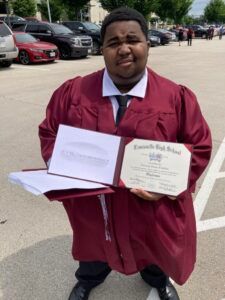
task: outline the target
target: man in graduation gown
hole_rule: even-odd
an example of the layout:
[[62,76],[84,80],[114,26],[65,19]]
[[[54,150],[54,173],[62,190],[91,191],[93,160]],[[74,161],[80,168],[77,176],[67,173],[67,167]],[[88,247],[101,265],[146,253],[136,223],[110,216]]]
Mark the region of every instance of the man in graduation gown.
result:
[[[191,193],[194,191],[196,181],[200,176],[207,165],[211,154],[211,138],[209,129],[200,109],[195,96],[190,90],[158,75],[146,66],[147,62],[149,46],[146,22],[142,15],[136,11],[128,8],[121,8],[114,11],[105,18],[101,29],[101,33],[103,45],[102,50],[106,68],[83,77],[77,77],[66,82],[55,91],[47,108],[46,117],[39,128],[43,158],[47,164],[51,157],[59,124],[63,124],[125,137],[184,143],[193,145],[192,164],[191,162],[189,188],[176,198],[152,193],[137,189],[112,188],[114,193],[94,195],[72,199],[61,200],[66,210],[73,232],[73,243],[72,252],[74,259],[79,261],[79,267],[76,273],[77,282],[69,297],[70,300],[81,300],[88,299],[91,289],[104,281],[112,269],[127,275],[138,272],[147,283],[157,289],[160,299],[167,300],[178,300],[179,296],[168,278],[171,277],[177,284],[184,284],[193,270],[196,258],[196,226]],[[118,100],[121,95],[126,97],[125,105],[126,111]]]

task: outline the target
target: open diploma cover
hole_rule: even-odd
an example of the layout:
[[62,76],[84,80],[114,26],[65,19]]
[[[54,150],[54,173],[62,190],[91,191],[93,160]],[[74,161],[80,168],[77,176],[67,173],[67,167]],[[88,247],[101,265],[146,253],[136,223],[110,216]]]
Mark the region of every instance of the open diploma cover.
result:
[[189,171],[190,167],[192,146],[183,144],[137,139],[132,140],[126,144],[127,139],[122,137],[63,125],[60,124],[49,168],[48,173],[64,176],[116,186],[131,188],[140,188],[147,191],[169,195],[173,196],[177,196],[188,188]]

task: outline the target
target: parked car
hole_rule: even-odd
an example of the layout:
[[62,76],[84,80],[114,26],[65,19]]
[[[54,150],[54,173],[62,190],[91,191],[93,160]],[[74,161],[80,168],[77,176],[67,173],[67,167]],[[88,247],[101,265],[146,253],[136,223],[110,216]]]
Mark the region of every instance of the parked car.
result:
[[161,28],[159,28],[156,30],[164,34],[165,34],[169,37],[170,41],[176,41],[176,37],[175,33],[172,32],[168,30]]
[[207,32],[208,29],[203,27],[204,26],[198,25],[191,25],[187,26],[187,28],[191,28],[194,32],[194,35],[195,37],[206,38],[208,33]]
[[100,26],[99,26],[94,23],[89,22],[71,21],[65,21],[61,23],[66,26],[70,29],[76,34],[84,34],[89,36],[92,37],[93,43],[92,55],[93,54],[101,54],[101,50],[100,49],[101,45],[100,34]]
[[16,22],[20,22],[25,21],[25,19],[19,16],[15,15],[1,15],[0,18],[0,20],[5,22],[9,27]]
[[169,43],[171,39],[171,37],[169,33],[165,33],[155,29],[151,29],[147,32],[151,35],[152,35],[156,36],[160,38],[160,41],[161,45],[169,44]]
[[174,33],[176,37],[176,41],[178,41],[179,30],[181,30],[179,29],[181,28],[183,30],[183,40],[187,40],[187,32],[188,30],[187,29],[182,27],[178,28],[174,28],[169,30],[170,32]]
[[161,43],[161,41],[159,37],[151,34],[151,33],[148,32],[148,38],[150,42],[151,47],[159,46]]
[[10,67],[14,58],[16,58],[18,54],[18,49],[16,46],[12,32],[8,26],[7,25],[7,24],[2,21],[0,21],[0,66],[5,67]]
[[52,62],[59,58],[59,52],[57,47],[53,44],[45,42],[42,42],[38,40],[31,35],[27,33],[21,32],[14,32],[15,42],[16,40],[16,46],[18,47],[19,51],[18,57],[14,60],[21,63],[22,64],[26,65],[31,63],[44,62]]
[[83,36],[76,35],[68,28],[61,24],[42,22],[28,22],[26,23],[21,23],[21,27],[17,22],[17,27],[12,29],[15,31],[23,31],[29,33],[35,37],[43,41],[55,44],[59,50],[60,58],[67,59],[73,57],[85,57],[92,52],[92,37],[81,35]]

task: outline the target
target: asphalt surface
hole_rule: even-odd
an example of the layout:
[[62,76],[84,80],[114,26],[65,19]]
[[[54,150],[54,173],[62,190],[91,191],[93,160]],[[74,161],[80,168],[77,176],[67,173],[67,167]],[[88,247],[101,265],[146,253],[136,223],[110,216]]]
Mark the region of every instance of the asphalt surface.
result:
[[[8,69],[0,69],[0,184],[1,188],[0,203],[0,300],[66,300],[75,282],[74,274],[78,262],[73,261],[70,251],[71,247],[71,230],[65,213],[60,203],[50,203],[43,197],[36,197],[17,186],[8,183],[7,176],[10,172],[17,171],[26,168],[32,168],[44,166],[40,153],[38,134],[38,126],[44,117],[46,106],[53,91],[66,80],[75,76],[87,74],[104,66],[104,62],[102,56],[98,56],[80,60],[58,61],[54,63],[25,66],[14,64]],[[188,282],[182,287],[176,285],[180,296],[181,300],[221,300],[225,298],[225,167],[225,37],[221,41],[217,38],[211,41],[201,40],[193,40],[193,47],[188,47],[184,41],[180,48],[177,43],[150,49],[149,64],[155,71],[168,78],[191,88],[196,94],[204,115],[207,120],[212,131],[214,149],[210,166],[198,182],[195,205],[198,222],[198,253],[196,267]],[[138,274],[127,277],[112,271],[104,283],[91,292],[90,300],[127,300],[156,299],[148,286],[143,282]]]

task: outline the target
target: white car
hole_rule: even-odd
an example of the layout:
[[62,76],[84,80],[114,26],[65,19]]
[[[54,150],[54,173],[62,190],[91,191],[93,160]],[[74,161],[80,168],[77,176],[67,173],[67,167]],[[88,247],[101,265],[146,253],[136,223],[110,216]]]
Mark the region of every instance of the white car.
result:
[[7,24],[2,21],[0,21],[0,66],[5,67],[10,67],[14,58],[16,58],[18,55],[18,49],[15,44],[14,38],[12,32],[8,26],[7,25]]

